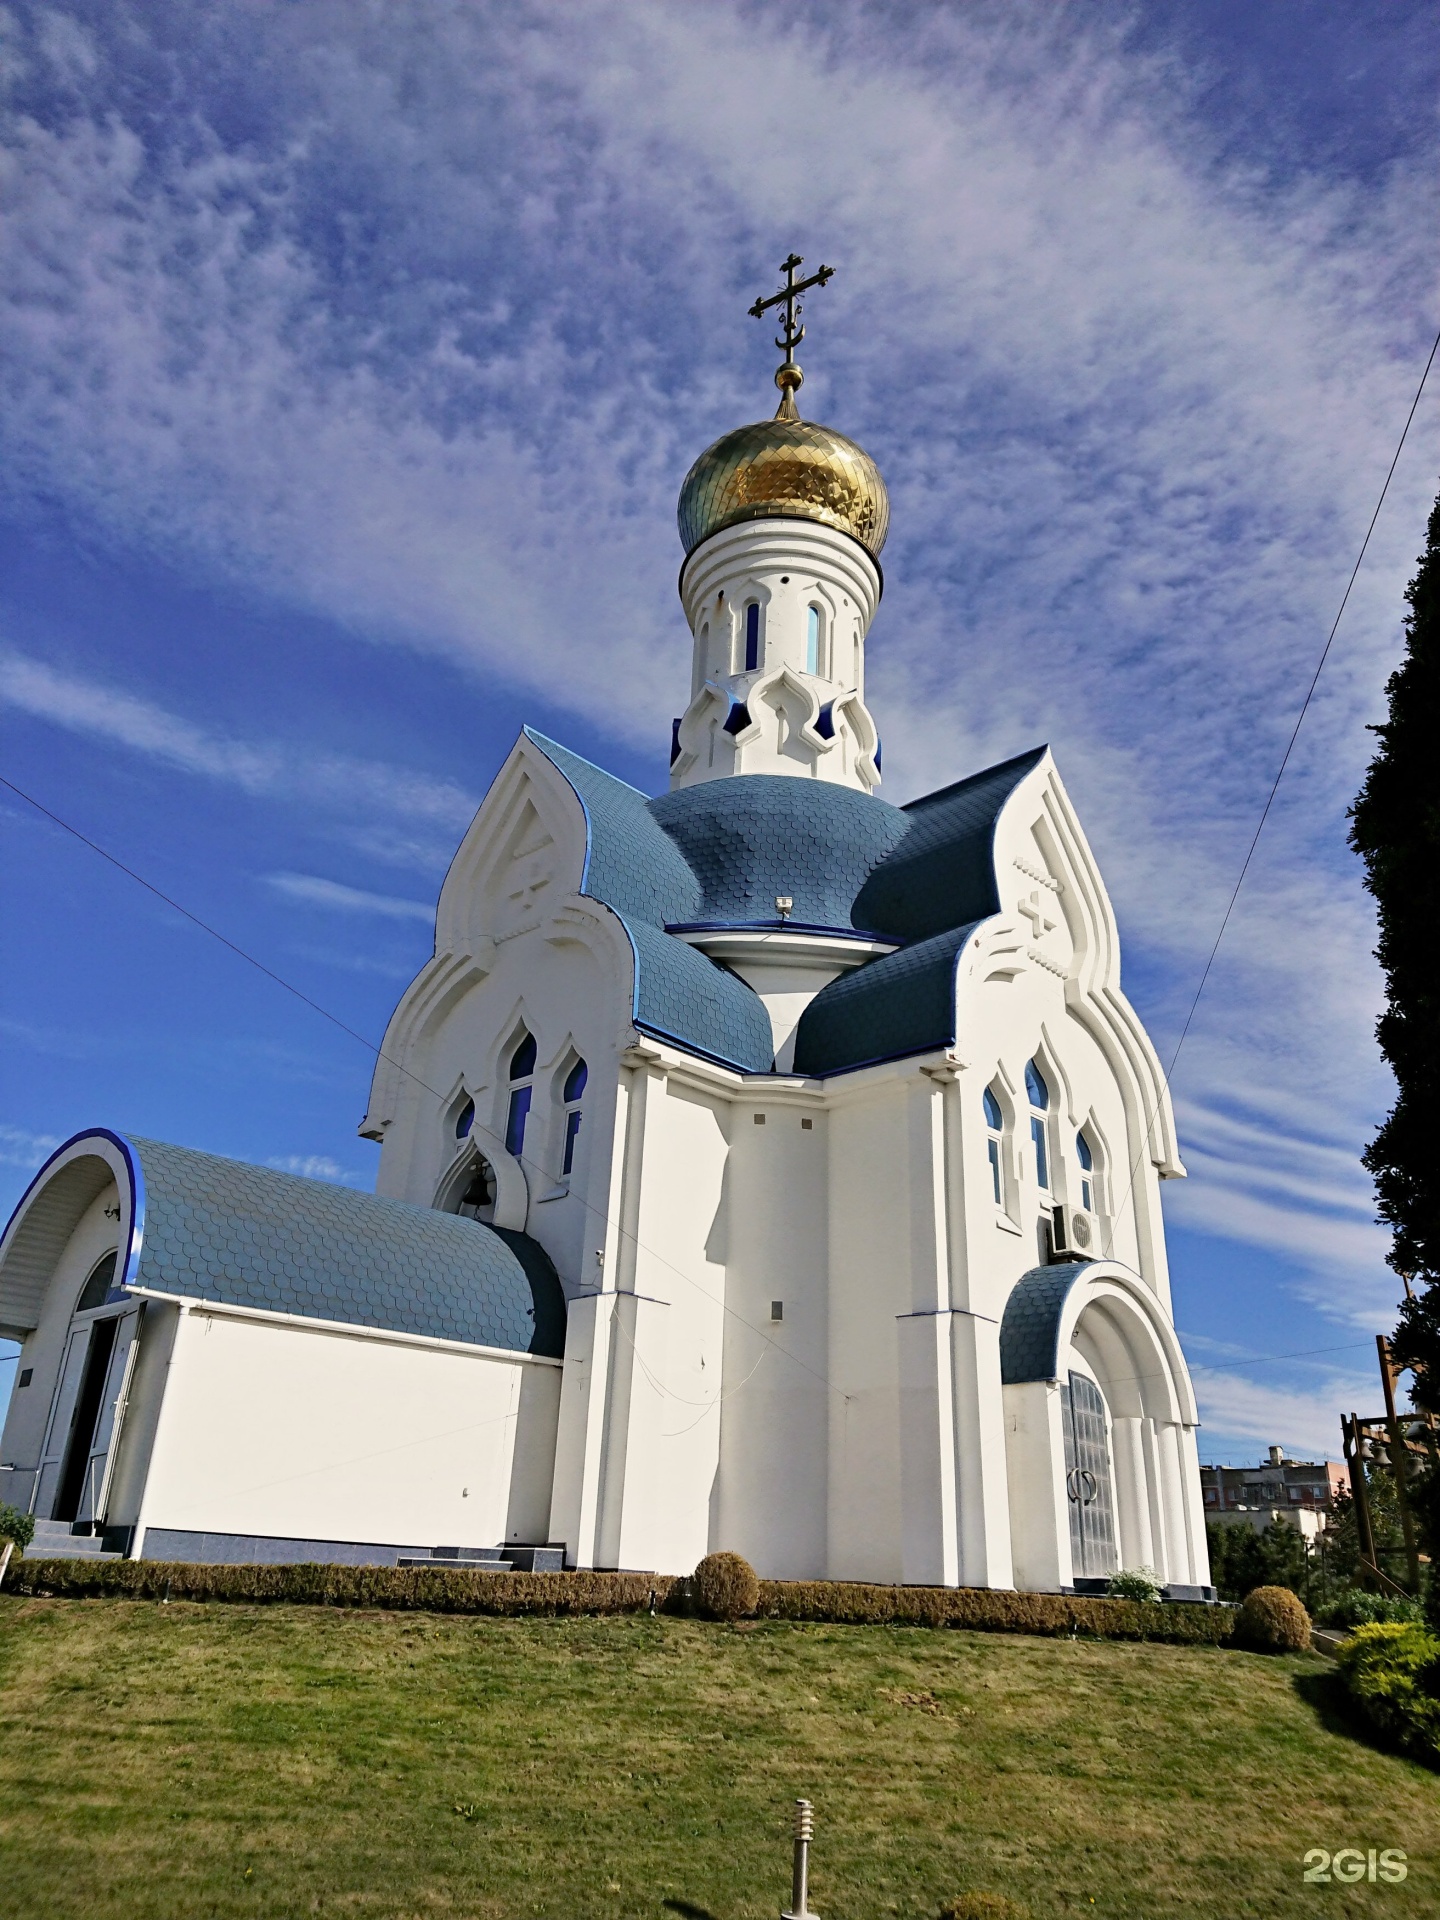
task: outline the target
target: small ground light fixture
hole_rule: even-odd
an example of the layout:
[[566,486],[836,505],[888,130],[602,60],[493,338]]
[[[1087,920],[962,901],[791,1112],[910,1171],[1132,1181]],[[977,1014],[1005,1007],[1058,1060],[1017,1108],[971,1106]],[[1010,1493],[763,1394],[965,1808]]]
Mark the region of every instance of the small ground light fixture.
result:
[[793,896],[777,895],[774,900],[780,919],[788,919],[793,909]]
[[791,1906],[782,1912],[781,1920],[818,1920],[808,1907],[808,1859],[810,1842],[813,1836],[813,1805],[807,1799],[796,1800],[794,1815],[794,1843]]

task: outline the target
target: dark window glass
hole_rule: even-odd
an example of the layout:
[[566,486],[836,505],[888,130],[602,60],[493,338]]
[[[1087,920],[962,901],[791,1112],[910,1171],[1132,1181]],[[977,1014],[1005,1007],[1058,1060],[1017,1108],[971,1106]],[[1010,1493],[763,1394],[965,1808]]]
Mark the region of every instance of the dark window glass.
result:
[[506,1147],[508,1152],[519,1159],[523,1151],[525,1131],[532,1098],[532,1090],[528,1085],[512,1092],[509,1103],[506,1133]]
[[998,1141],[991,1139],[988,1143],[988,1154],[994,1201],[997,1206],[1002,1205],[1002,1184],[999,1145]]
[[527,1033],[522,1039],[513,1054],[510,1063],[509,1076],[512,1081],[525,1079],[531,1076],[535,1069],[537,1054],[537,1047],[535,1039]]
[[1081,1166],[1087,1173],[1093,1169],[1093,1153],[1085,1136],[1082,1132],[1077,1134],[1076,1144],[1077,1154]]
[[456,1118],[455,1127],[455,1134],[457,1139],[465,1139],[469,1134],[473,1126],[475,1115],[475,1108],[473,1100],[467,1099]]
[[987,1125],[994,1131],[1001,1131],[1003,1127],[1003,1117],[1001,1108],[993,1092],[988,1087],[983,1093],[983,1105]]
[[567,1114],[562,1174],[569,1175],[572,1171],[575,1148],[583,1117],[581,1111],[577,1109]]
[[758,603],[750,603],[746,608],[745,641],[745,671],[755,671],[759,666],[760,610]]
[[1041,1188],[1049,1188],[1046,1128],[1044,1120],[1037,1115],[1032,1117],[1031,1126],[1032,1138],[1035,1148],[1037,1180]]
[[1027,1065],[1025,1079],[1031,1104],[1042,1111],[1048,1110],[1050,1099],[1048,1085],[1033,1059]]
[[118,1257],[115,1251],[105,1256],[93,1270],[86,1282],[77,1305],[77,1311],[89,1311],[103,1306],[115,1280]]
[[572,1068],[565,1081],[563,1091],[563,1100],[567,1104],[577,1101],[582,1097],[588,1078],[588,1069],[584,1060],[579,1060]]

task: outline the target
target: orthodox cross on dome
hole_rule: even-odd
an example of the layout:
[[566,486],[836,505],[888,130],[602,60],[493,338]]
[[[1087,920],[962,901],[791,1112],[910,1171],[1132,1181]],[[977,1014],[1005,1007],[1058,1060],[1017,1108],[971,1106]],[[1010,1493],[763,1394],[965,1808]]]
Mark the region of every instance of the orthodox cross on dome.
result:
[[793,396],[803,382],[803,373],[794,360],[794,349],[805,336],[805,328],[800,322],[802,307],[800,296],[812,287],[826,285],[836,269],[822,264],[816,273],[802,280],[796,280],[796,271],[803,263],[802,257],[793,253],[781,264],[780,272],[785,275],[785,285],[773,295],[759,298],[748,310],[751,317],[763,318],[768,309],[784,305],[783,334],[774,342],[787,356],[774,376],[782,395],[776,418],[799,419]]

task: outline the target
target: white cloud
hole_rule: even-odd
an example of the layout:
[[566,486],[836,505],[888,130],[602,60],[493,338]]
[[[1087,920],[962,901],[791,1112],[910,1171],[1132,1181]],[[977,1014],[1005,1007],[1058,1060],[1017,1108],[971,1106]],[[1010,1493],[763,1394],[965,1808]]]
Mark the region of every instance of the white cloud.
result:
[[297,1156],[292,1155],[268,1159],[266,1163],[271,1168],[309,1179],[345,1184],[353,1183],[364,1178],[358,1171],[346,1169],[331,1157],[324,1155]]
[[27,1170],[37,1169],[62,1143],[60,1137],[39,1133],[5,1124],[0,1124],[0,1165],[17,1167]]
[[429,904],[361,890],[321,877],[282,872],[264,876],[267,885],[287,897],[329,910],[434,923],[435,908]]
[[[1364,190],[1295,172],[1283,185],[1218,164],[1173,65],[1134,59],[1067,9],[1037,9],[1026,37],[989,8],[892,16],[861,5],[774,12],[659,3],[461,11],[420,0],[401,19],[323,5],[179,24],[118,6],[25,53],[67,105],[12,118],[4,485],[61,500],[89,526],[211,577],[251,579],[376,641],[441,651],[475,678],[530,688],[659,753],[685,683],[689,648],[674,601],[673,494],[704,441],[765,404],[769,349],[743,309],[791,243],[842,268],[811,314],[805,405],[871,445],[891,480],[895,525],[869,674],[897,799],[1049,737],[1115,894],[1137,990],[1167,1059],[1370,512],[1424,354],[1435,194],[1433,155],[1418,151]],[[1343,839],[1440,450],[1436,394],[1427,401],[1177,1076],[1193,1182],[1167,1198],[1176,1216],[1307,1262],[1333,1312],[1372,1312],[1381,1244],[1353,1161],[1389,1097],[1374,1051],[1373,926]],[[29,710],[248,791],[303,795],[339,809],[362,763],[292,759],[12,660],[4,685]],[[184,128],[126,114],[117,75],[154,33],[184,82]],[[383,769],[393,812],[458,832],[473,804],[453,788]],[[1223,1123],[1268,1112],[1265,1140]]]
[[1201,1415],[1200,1453],[1208,1461],[1207,1430],[1232,1442],[1252,1440],[1258,1449],[1276,1443],[1295,1454],[1332,1459],[1341,1457],[1340,1414],[1368,1410],[1378,1391],[1374,1381],[1358,1374],[1331,1373],[1302,1388],[1266,1384],[1240,1374],[1214,1373],[1196,1369],[1195,1384]]
[[173,767],[228,783],[253,796],[305,800],[345,812],[362,808],[462,831],[473,815],[477,803],[454,784],[379,763],[289,747],[224,738],[122,689],[66,675],[14,651],[0,651],[0,701],[72,732],[107,740]]

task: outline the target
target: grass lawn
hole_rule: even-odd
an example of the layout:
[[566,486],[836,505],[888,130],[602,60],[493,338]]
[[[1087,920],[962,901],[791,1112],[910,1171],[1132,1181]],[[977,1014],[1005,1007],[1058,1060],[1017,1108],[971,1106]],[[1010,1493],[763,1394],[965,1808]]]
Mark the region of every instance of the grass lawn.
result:
[[[766,1624],[737,1630],[677,1619],[507,1620],[300,1608],[0,1598],[0,1913],[6,1920],[243,1915],[688,1917],[776,1917],[788,1894],[790,1802],[803,1793],[818,1806],[811,1901],[826,1920],[934,1915],[942,1898],[975,1887],[1024,1900],[1035,1916],[1440,1915],[1440,1777],[1346,1735],[1328,1703],[1329,1665],[1320,1659],[913,1629]],[[1411,1865],[1404,1885],[1305,1886],[1306,1848],[1403,1847]]]

